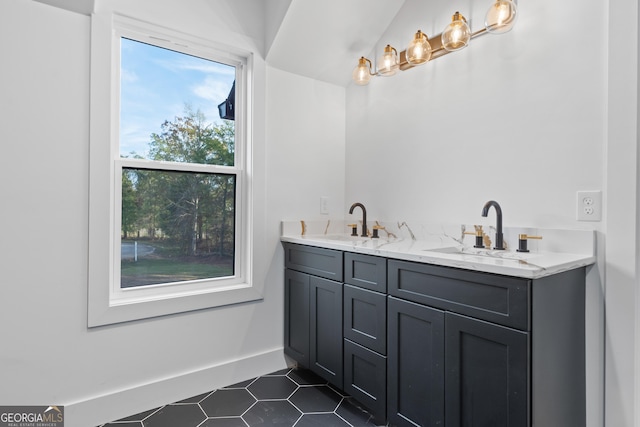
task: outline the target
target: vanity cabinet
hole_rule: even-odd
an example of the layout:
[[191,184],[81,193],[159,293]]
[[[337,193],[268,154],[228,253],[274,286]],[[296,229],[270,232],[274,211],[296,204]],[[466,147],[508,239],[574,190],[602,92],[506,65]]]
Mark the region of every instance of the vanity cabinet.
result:
[[286,263],[285,284],[285,353],[347,392],[373,413],[379,425],[387,421],[393,426],[498,427],[583,427],[586,423],[585,392],[585,268],[581,267],[541,278],[529,279],[300,245],[285,242]]
[[306,367],[336,386],[343,388],[343,360],[342,315],[343,311],[342,294],[342,252],[328,249],[292,244],[285,244],[285,353],[295,360],[302,366]]
[[393,426],[434,426],[461,427],[465,426],[546,427],[583,427],[586,423],[585,388],[584,293],[585,269],[581,268],[533,280],[397,260],[388,260],[389,361],[388,418]]

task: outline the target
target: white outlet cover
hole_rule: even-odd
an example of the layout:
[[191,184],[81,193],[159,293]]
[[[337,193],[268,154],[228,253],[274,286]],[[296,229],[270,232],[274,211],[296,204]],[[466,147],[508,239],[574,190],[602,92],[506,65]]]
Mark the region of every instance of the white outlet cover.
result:
[[320,214],[327,215],[329,214],[329,197],[327,196],[321,196],[320,199]]
[[599,189],[593,191],[578,191],[576,199],[576,219],[579,221],[602,221],[602,193]]

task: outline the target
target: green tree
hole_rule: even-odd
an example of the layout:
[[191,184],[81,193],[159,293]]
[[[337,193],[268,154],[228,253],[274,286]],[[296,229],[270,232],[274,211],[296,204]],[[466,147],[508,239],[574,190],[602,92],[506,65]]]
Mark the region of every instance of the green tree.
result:
[[135,231],[138,224],[139,214],[137,194],[134,187],[134,180],[136,179],[135,172],[130,170],[124,169],[122,172],[122,212],[121,216],[122,226],[122,234],[124,239],[128,239],[128,234]]
[[[165,234],[181,243],[182,252],[186,255],[196,255],[203,242],[209,239],[215,241],[207,251],[212,250],[220,254],[233,253],[235,193],[234,175],[148,170],[138,169],[135,184],[131,186],[138,193],[139,222],[144,223],[150,235],[155,235],[155,230],[160,229]],[[151,160],[233,166],[235,133],[234,122],[227,121],[215,126],[208,125],[203,113],[186,106],[184,116],[175,118],[173,122],[165,121],[161,126],[161,132],[152,134],[149,150]],[[125,189],[123,177],[123,198]]]

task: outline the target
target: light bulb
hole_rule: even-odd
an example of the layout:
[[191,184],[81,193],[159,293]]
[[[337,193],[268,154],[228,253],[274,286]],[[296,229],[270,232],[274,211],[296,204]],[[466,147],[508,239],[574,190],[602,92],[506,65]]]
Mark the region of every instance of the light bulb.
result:
[[450,51],[454,51],[459,50],[467,46],[471,38],[471,31],[464,17],[457,11],[452,17],[452,22],[446,27],[441,36],[442,44],[445,50]]
[[516,6],[512,0],[496,0],[496,1],[487,12],[485,19],[485,27],[488,32],[496,34],[504,33],[510,31],[513,27],[517,19]]
[[432,49],[427,36],[419,30],[418,30],[415,35],[413,40],[409,44],[406,51],[406,57],[409,64],[414,65],[420,65],[425,63],[430,60],[432,51]]
[[358,64],[353,71],[352,76],[355,83],[359,85],[367,85],[370,80],[372,75],[371,70],[371,63],[366,57],[360,57]]
[[384,52],[381,60],[381,64],[378,70],[378,74],[385,76],[391,76],[395,74],[399,67],[398,61],[398,57],[396,49],[389,45],[384,48]]

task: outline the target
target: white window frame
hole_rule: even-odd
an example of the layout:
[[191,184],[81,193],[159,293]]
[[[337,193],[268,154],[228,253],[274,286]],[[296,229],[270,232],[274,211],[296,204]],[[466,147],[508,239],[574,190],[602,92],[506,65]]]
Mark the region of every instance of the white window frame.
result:
[[[251,53],[116,14],[107,16],[92,16],[89,188],[88,325],[92,327],[262,299],[262,287],[253,285],[252,269],[253,235],[251,168],[251,129],[252,57]],[[123,37],[236,66],[235,159],[234,166],[199,165],[120,158],[119,143],[120,42]],[[236,226],[234,275],[230,277],[189,281],[124,289],[120,287],[121,179],[123,167],[209,173],[230,173],[236,175]]]

